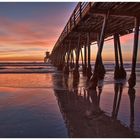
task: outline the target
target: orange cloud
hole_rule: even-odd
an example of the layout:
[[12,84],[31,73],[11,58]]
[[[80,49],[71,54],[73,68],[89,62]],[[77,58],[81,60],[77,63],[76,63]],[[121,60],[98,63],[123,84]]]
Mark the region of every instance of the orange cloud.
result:
[[35,21],[37,22],[25,21],[20,21],[20,22],[9,20],[5,18],[0,17],[0,44],[4,43],[11,44],[18,44],[32,45],[37,45],[49,47],[53,47],[59,35],[57,31],[61,32],[59,31],[62,29],[58,28],[56,30],[56,27],[51,26],[47,27],[44,25],[43,27],[42,23]]
[[[35,21],[12,21],[12,20],[1,17],[0,18],[0,56],[1,54],[0,61],[8,60],[7,61],[13,60],[11,61],[22,60],[43,60],[44,54],[46,50],[47,50],[51,51],[56,41],[59,36],[59,32],[61,31],[61,28],[53,27],[52,25],[48,27],[43,23],[39,21],[33,22]],[[38,54],[40,54],[40,58],[39,56],[34,57]],[[25,56],[23,54],[29,54]],[[20,57],[18,56],[20,53]]]

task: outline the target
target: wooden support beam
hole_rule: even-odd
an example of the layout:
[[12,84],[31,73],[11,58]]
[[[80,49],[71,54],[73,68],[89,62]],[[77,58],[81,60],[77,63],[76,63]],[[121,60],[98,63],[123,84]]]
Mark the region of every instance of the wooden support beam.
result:
[[83,70],[82,68],[83,74],[85,77],[87,74],[87,42],[86,40],[83,47],[85,49],[83,51],[84,55],[84,59],[83,62],[84,60],[83,64],[84,62],[83,66]]
[[61,64],[61,57],[60,53],[61,49],[60,47],[58,52],[59,52],[57,55],[57,62],[58,60],[57,65],[59,65]]
[[83,60],[83,55],[82,48],[80,49],[81,55],[82,67],[84,66],[84,61],[83,63],[84,58]]
[[133,88],[136,84],[136,75],[135,71],[136,67],[137,56],[138,48],[139,34],[139,26],[140,22],[138,17],[136,17],[135,20],[135,26],[134,39],[133,50],[132,65],[131,73],[130,78],[128,82],[129,82],[129,87]]
[[105,37],[105,34],[107,23],[109,16],[109,11],[104,17],[104,18],[101,31],[99,43],[98,50],[95,63],[94,71],[91,81],[94,81],[92,80],[96,81],[96,84],[94,85],[97,85],[97,81],[99,81],[96,79],[103,79],[105,72],[105,70],[102,64],[101,63],[102,56],[100,55],[102,55],[102,51]]
[[109,15],[109,11],[104,17],[104,19],[101,32],[100,36],[99,47],[97,56],[100,57],[102,52],[104,41],[105,36],[105,32],[106,28]]
[[125,79],[126,77],[126,72],[123,65],[123,60],[121,46],[119,34],[117,34],[117,44],[118,42],[117,46],[118,44],[118,48],[120,59],[120,71],[119,69],[120,73],[120,78]]
[[79,60],[80,48],[80,35],[79,33],[78,40],[76,51],[76,70],[79,66]]
[[87,66],[87,50],[86,43],[85,41],[84,50],[84,64],[86,68]]
[[[64,59],[65,59],[64,63],[65,62],[64,66],[65,65],[63,70],[64,74],[68,75],[69,73],[69,50],[70,52],[69,48],[68,49],[65,45],[65,55],[64,53],[65,57]],[[67,45],[69,46],[69,44]]]
[[119,34],[116,34],[118,46],[118,48],[120,59],[120,66],[123,67],[123,61],[121,48],[120,39]]
[[76,20],[75,13],[75,9],[74,12],[74,21],[73,19],[74,23],[74,27],[76,24]]
[[139,22],[140,24],[139,18],[135,18],[135,26],[134,39],[133,53],[132,64],[132,73],[135,73],[136,64],[137,58],[138,47],[139,35]]
[[87,36],[87,41],[88,53],[88,67],[92,66],[91,65],[90,63],[91,59],[90,61],[91,57],[90,54],[91,56],[90,43],[90,33],[88,31]]
[[79,61],[80,47],[80,34],[79,34],[77,43],[77,47],[75,51],[76,51],[76,62],[75,67],[73,73],[74,80],[79,79],[79,70],[78,72],[79,68]]
[[58,59],[57,69],[59,70],[63,70],[64,64],[64,53],[65,53],[62,47],[61,46],[59,53],[58,52],[59,57],[55,60],[57,61]]
[[69,65],[70,53],[71,47],[70,49],[71,45],[71,40],[70,40],[68,45],[69,47],[68,46],[67,58],[67,65]]
[[72,62],[74,65],[74,57],[73,50],[71,50],[71,56]]
[[64,44],[63,48],[64,46],[64,63],[66,63],[67,50],[66,46]]
[[80,1],[79,5],[80,3],[80,20],[82,17],[82,3]]
[[70,67],[73,68],[74,68],[74,61],[73,50],[71,48],[71,55],[70,53],[71,59]]
[[[114,48],[115,52],[115,68],[114,75],[114,79],[125,79],[126,77],[126,72],[123,66],[123,61],[121,48],[119,34],[114,34],[114,46],[115,50]],[[120,64],[119,62],[120,59]],[[119,57],[118,55],[119,53]]]
[[87,71],[86,70],[87,74],[86,74],[89,80],[89,78],[90,78],[92,74],[91,69],[91,50],[90,46],[91,48],[90,43],[91,45],[90,38],[90,32],[88,32],[87,35],[87,42],[88,54],[88,58]]
[[[131,11],[127,12],[116,10],[118,11],[110,10],[110,16],[118,17],[122,17],[133,18],[138,15],[140,14],[140,13],[132,13]],[[92,10],[89,14],[90,16],[101,15],[99,16],[104,16],[105,13],[107,13],[107,10],[97,9]]]
[[114,45],[115,59],[115,66],[114,75],[114,79],[119,79],[120,77],[119,63],[118,52],[118,47],[117,38],[117,34],[114,34]]
[[[99,50],[99,48],[100,36],[101,35],[97,34],[97,44]],[[103,67],[104,67],[103,63],[102,59],[102,55],[101,54],[100,63],[102,66]],[[104,68],[104,69],[105,69],[106,68]]]
[[119,64],[118,54],[118,50],[117,39],[116,35],[117,37],[117,35],[115,33],[114,38],[114,45],[115,59],[115,69],[119,69]]

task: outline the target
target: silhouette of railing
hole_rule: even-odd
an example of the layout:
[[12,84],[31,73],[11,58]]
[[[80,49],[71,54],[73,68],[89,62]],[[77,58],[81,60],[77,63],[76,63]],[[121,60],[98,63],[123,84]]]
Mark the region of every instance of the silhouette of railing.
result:
[[92,2],[79,2],[73,12],[68,21],[61,34],[56,43],[54,47],[54,49],[56,45],[57,47],[58,43],[59,43],[74,29],[80,21],[88,12],[94,3]]

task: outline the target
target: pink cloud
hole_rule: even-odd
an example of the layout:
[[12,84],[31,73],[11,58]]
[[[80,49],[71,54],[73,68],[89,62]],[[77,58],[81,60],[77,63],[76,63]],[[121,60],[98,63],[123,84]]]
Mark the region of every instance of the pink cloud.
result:
[[5,43],[10,44],[10,43],[14,44],[25,45],[26,48],[26,45],[30,46],[34,45],[38,46],[37,45],[44,47],[42,46],[49,47],[53,47],[59,36],[60,32],[63,29],[56,27],[51,26],[53,25],[46,26],[45,23],[39,22],[41,21],[36,22],[32,21],[19,21],[21,22],[14,21],[1,17],[0,18],[0,44],[3,43]]

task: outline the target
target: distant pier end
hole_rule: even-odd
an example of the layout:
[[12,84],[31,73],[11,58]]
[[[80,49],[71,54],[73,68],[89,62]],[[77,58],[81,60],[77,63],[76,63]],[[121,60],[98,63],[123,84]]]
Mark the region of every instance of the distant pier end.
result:
[[44,63],[48,62],[49,61],[50,53],[51,52],[46,51],[44,59]]

